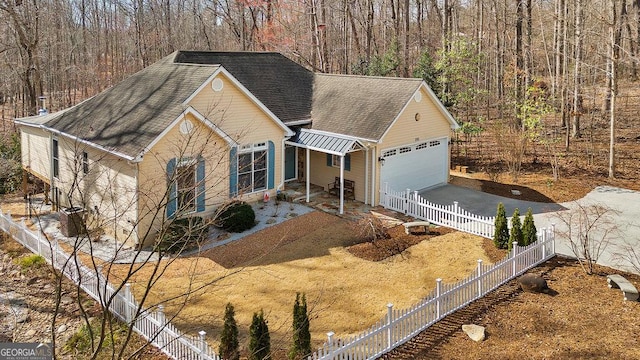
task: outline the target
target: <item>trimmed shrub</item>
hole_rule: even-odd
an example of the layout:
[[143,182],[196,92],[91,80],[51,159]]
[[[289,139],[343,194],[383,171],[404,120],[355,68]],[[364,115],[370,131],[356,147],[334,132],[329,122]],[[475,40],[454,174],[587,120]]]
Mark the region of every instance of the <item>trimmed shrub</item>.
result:
[[171,223],[157,246],[157,250],[161,252],[178,253],[187,250],[195,248],[208,237],[208,224],[204,221],[202,217],[188,217],[190,218],[176,219]]
[[523,245],[528,245],[534,243],[537,239],[537,230],[535,225],[531,208],[529,208],[524,219],[522,230],[523,236]]
[[509,233],[505,209],[503,203],[499,203],[497,208],[497,212],[495,220],[495,229],[494,236],[493,240],[496,247],[500,249],[507,249],[509,240]]
[[220,339],[219,355],[226,360],[239,360],[240,356],[239,349],[237,324],[234,317],[235,313],[234,308],[229,302],[225,307],[224,323]]
[[303,358],[311,353],[311,337],[309,329],[309,319],[307,309],[306,297],[304,293],[300,297],[300,293],[296,293],[296,299],[293,310],[293,342],[292,347],[289,352],[289,359]]
[[271,358],[270,345],[270,336],[268,326],[263,314],[262,310],[258,313],[254,313],[253,316],[252,323],[249,330],[250,341],[249,346],[249,360],[263,360]]
[[520,218],[519,208],[516,208],[513,214],[511,221],[510,239],[509,240],[508,248],[510,251],[513,245],[513,242],[516,242],[520,246],[524,246],[521,221]]
[[222,211],[218,214],[217,219],[218,225],[227,231],[234,232],[242,232],[255,226],[255,213],[252,207],[248,203],[236,201],[224,206]]

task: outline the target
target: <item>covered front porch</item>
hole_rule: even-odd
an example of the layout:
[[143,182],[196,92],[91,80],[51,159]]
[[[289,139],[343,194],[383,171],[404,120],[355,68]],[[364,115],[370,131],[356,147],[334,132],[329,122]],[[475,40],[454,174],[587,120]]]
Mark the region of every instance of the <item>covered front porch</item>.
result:
[[289,189],[293,183],[304,184],[303,202],[311,202],[313,185],[317,185],[327,192],[332,192],[337,200],[337,214],[344,214],[347,200],[352,199],[368,205],[374,205],[376,187],[371,184],[375,182],[376,159],[375,145],[365,140],[322,131],[307,129],[298,129],[294,138],[285,142],[285,176],[286,182],[285,189]]

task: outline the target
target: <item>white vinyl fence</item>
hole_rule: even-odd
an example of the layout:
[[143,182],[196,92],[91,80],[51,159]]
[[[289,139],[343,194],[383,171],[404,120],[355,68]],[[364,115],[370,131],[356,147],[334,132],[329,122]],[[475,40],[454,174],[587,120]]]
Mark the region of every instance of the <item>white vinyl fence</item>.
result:
[[476,235],[491,239],[494,235],[495,224],[495,217],[486,217],[473,214],[459,207],[457,201],[450,205],[441,205],[432,203],[421,197],[416,190],[412,192],[408,189],[405,191],[393,191],[386,182],[381,194],[380,203],[383,207],[435,224],[448,227]]
[[541,230],[537,235],[537,241],[526,247],[521,247],[515,244],[507,257],[494,265],[485,265],[479,259],[476,271],[465,279],[455,284],[442,284],[442,279],[436,279],[436,289],[422,301],[407,309],[394,309],[392,304],[387,305],[387,315],[372,327],[358,335],[341,339],[334,339],[334,332],[327,333],[328,341],[315,353],[310,356],[309,360],[328,359],[335,360],[342,359],[357,360],[374,359],[401,345],[446,316],[462,308],[530,269],[546,261],[555,255],[554,238],[554,228]]
[[128,283],[120,288],[115,288],[109,284],[99,270],[94,270],[83,265],[78,257],[68,254],[60,248],[55,240],[51,242],[42,236],[40,232],[34,233],[25,225],[24,220],[19,223],[14,222],[9,214],[4,215],[0,209],[0,229],[33,252],[42,256],[57,269],[81,287],[86,293],[106,307],[119,319],[133,325],[134,330],[167,355],[175,359],[198,360],[221,360],[205,341],[205,332],[201,331],[197,337],[192,337],[181,332],[166,320],[162,305],[158,306],[156,310],[142,309],[133,296]]

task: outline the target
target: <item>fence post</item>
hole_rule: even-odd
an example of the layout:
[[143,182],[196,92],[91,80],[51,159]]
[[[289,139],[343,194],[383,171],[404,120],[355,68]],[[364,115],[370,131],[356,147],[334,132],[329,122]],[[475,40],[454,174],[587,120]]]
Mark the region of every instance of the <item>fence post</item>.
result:
[[156,314],[157,314],[157,319],[159,323],[159,327],[158,332],[156,335],[156,341],[160,349],[164,348],[165,344],[164,331],[164,329],[166,325],[166,318],[164,312],[164,305],[160,304],[158,306]]
[[335,333],[331,331],[332,332],[328,332],[327,335],[328,340],[327,341],[330,358],[331,359],[335,358],[334,357],[334,354],[333,337],[335,334]]
[[517,272],[516,259],[518,252],[518,246],[517,241],[514,241],[512,244],[512,254],[513,254],[512,258],[513,272],[513,276],[515,277]]
[[441,298],[441,293],[442,279],[437,277],[436,282],[436,321],[440,320],[441,310],[441,301],[440,296]]
[[133,316],[132,311],[132,301],[130,301],[131,297],[131,287],[130,283],[126,283],[124,288],[125,310],[125,319],[127,323],[131,323],[132,321]]
[[20,222],[21,231],[20,232],[20,237],[22,244],[23,245],[27,246],[26,236],[26,232],[27,228],[25,222],[25,217],[21,217]]
[[388,208],[389,204],[388,203],[388,182],[385,182],[384,186],[383,193],[384,194],[382,204],[383,202],[383,207]]
[[424,217],[420,210],[422,208],[418,205],[420,204],[418,195],[418,191],[416,190],[413,195],[414,205],[414,211],[412,215],[415,217],[419,217],[420,218]]
[[555,247],[555,223],[552,223],[551,226],[551,230],[550,228],[552,240],[551,244],[552,250],[553,255],[554,254],[556,254]]
[[387,346],[387,350],[391,350],[393,347],[392,348],[393,338],[393,333],[392,328],[394,319],[393,318],[393,304],[388,302],[387,307],[387,338],[388,342]]
[[199,345],[200,355],[200,359],[205,360],[206,358],[206,351],[207,345],[205,339],[206,333],[204,330],[200,330],[198,334],[199,334],[199,341],[200,339]]
[[477,273],[478,281],[477,279],[478,294],[478,298],[482,297],[483,295],[482,279],[483,269],[483,260],[478,258],[477,263]]
[[458,212],[459,210],[458,205],[458,201],[454,201],[454,229],[455,229],[459,230],[458,221]]
[[407,214],[409,209],[410,191],[407,187],[405,195],[404,208],[404,214]]
[[42,243],[42,236],[41,225],[38,221],[38,223],[36,223],[37,237],[37,247],[38,255],[43,255],[42,252],[41,241]]
[[542,228],[541,231],[541,238],[539,244],[541,244],[542,248],[542,259],[539,260],[541,260],[546,258],[546,249],[548,237],[545,235],[547,235],[547,231],[546,228]]

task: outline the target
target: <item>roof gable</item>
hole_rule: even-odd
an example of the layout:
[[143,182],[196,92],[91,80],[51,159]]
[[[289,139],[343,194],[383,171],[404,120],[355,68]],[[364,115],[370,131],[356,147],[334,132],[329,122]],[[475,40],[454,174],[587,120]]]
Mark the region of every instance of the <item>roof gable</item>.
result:
[[284,123],[309,119],[311,112],[312,87],[314,74],[310,71],[281,54],[273,52],[218,52],[196,51],[181,51],[176,54],[175,62],[185,64],[198,64],[221,65],[253,95]]
[[193,66],[172,64],[174,55],[170,55],[95,96],[71,108],[47,122],[45,126],[69,135],[83,139],[104,148],[131,156],[136,156],[171,124],[186,108],[181,104],[218,68],[209,66]]
[[339,75],[316,74],[314,85],[312,120],[312,129],[343,134],[354,137],[376,141],[382,137],[422,83],[422,79]]

